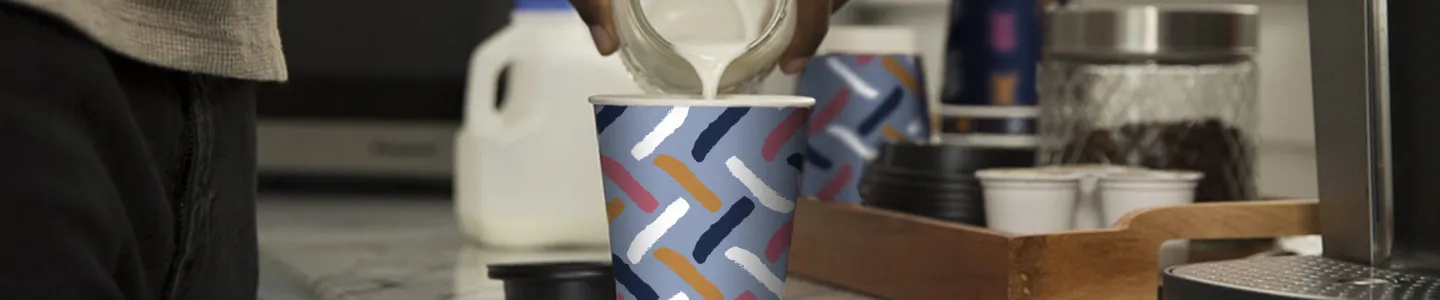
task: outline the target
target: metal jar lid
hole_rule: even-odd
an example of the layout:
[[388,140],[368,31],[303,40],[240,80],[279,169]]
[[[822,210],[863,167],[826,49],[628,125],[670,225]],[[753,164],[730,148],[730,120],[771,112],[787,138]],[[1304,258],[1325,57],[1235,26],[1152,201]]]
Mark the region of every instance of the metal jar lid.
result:
[[1101,59],[1172,59],[1179,60],[1241,58],[1252,56],[1257,52],[1258,20],[1258,8],[1252,5],[1205,4],[1193,5],[1115,4],[1092,4],[1060,8],[1051,11],[1047,20],[1044,46],[1048,55]]

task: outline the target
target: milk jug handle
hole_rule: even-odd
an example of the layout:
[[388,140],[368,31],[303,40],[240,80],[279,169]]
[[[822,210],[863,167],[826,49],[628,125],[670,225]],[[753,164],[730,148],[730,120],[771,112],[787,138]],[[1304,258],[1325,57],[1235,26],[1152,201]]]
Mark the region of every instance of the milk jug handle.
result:
[[482,134],[499,132],[505,124],[496,109],[496,98],[498,78],[503,70],[514,58],[518,48],[520,35],[511,27],[506,27],[498,31],[474,50],[471,56],[465,98],[464,126],[466,130],[477,130]]

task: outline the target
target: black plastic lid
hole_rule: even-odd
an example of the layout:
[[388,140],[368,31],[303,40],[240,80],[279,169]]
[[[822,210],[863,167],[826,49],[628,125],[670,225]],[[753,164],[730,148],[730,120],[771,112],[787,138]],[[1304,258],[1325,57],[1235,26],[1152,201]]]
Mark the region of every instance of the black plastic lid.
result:
[[894,170],[904,170],[920,172],[966,175],[971,176],[978,170],[1001,167],[1027,167],[1035,165],[1036,152],[1032,149],[994,148],[962,146],[939,143],[891,143],[881,148],[871,166],[887,166]]
[[607,262],[545,262],[541,263],[493,264],[488,266],[488,276],[493,279],[502,280],[522,280],[545,279],[552,280],[575,279],[593,277],[613,277],[612,266]]

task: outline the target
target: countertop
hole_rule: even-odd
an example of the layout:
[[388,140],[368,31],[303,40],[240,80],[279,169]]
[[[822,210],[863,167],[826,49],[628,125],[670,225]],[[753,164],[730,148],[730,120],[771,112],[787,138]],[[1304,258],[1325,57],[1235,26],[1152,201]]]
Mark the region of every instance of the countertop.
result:
[[[571,260],[607,261],[609,257],[607,249],[532,250],[528,251],[488,249],[469,244],[458,229],[450,200],[434,196],[346,196],[324,195],[272,195],[263,195],[258,202],[259,237],[262,263],[261,298],[267,300],[313,299],[340,300],[503,299],[503,284],[487,277],[486,264],[513,262]],[[874,299],[792,277],[787,280],[786,299]]]

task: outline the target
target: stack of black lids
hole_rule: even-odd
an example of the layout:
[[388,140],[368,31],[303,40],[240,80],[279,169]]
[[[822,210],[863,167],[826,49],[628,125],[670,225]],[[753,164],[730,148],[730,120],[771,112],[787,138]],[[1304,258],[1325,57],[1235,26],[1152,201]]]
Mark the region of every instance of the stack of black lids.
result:
[[500,264],[488,266],[490,278],[504,281],[505,300],[611,300],[616,298],[616,290],[611,265],[604,262],[552,262],[548,263]]
[[944,220],[985,227],[983,196],[980,183],[974,174],[982,169],[1012,167],[1028,167],[1034,165],[1036,152],[1031,149],[972,147],[934,143],[898,143],[884,146],[868,168],[861,183],[860,192],[864,205]]

